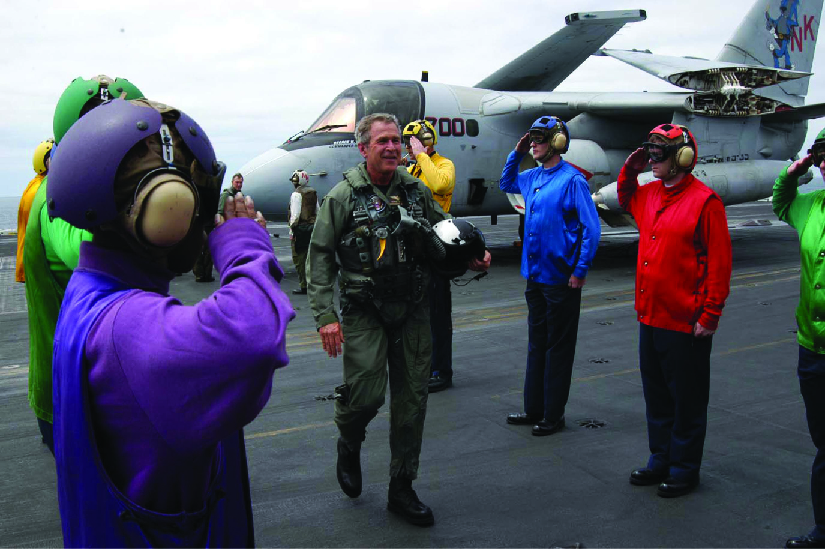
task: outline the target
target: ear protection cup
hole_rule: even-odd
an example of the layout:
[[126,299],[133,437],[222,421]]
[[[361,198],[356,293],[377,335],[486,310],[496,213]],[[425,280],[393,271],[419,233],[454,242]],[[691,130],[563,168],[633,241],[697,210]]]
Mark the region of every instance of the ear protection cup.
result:
[[692,148],[688,146],[683,146],[678,148],[674,156],[675,162],[678,168],[684,169],[689,168],[693,165],[695,154]]
[[165,170],[152,176],[153,171],[146,175],[151,177],[138,187],[134,201],[127,213],[125,221],[126,230],[139,242],[158,248],[170,248],[181,242],[188,234],[197,215],[199,203],[197,192],[193,185],[174,172]]
[[567,146],[567,139],[566,135],[562,132],[558,132],[553,136],[550,144],[553,150],[561,152],[565,151]]

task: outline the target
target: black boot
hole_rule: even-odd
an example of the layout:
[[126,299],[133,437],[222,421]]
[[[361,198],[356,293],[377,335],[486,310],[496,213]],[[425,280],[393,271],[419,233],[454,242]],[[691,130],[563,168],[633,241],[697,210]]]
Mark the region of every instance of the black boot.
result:
[[348,443],[343,438],[339,438],[337,445],[338,457],[336,469],[337,477],[340,486],[344,493],[352,498],[356,498],[362,493],[362,477],[360,463],[360,453],[361,443]]
[[412,487],[412,480],[404,477],[391,477],[388,493],[388,510],[396,513],[402,516],[411,524],[422,526],[430,526],[434,524],[434,517],[431,509],[420,501]]

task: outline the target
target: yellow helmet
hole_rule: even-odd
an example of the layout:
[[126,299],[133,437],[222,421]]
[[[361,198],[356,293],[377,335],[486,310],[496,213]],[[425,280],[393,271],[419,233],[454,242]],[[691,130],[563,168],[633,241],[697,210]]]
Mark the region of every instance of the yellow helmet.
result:
[[54,140],[51,138],[43,141],[36,147],[33,157],[33,170],[39,175],[43,174],[47,171],[46,160],[49,157],[54,146]]
[[409,145],[410,137],[414,136],[418,138],[425,147],[430,146],[435,146],[437,142],[437,133],[432,123],[426,120],[416,120],[406,125],[403,130],[403,137],[405,145]]

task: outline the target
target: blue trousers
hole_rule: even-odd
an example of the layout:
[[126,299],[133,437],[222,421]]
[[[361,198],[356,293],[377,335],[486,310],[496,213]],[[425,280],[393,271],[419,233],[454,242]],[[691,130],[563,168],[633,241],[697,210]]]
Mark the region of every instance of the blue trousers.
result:
[[528,281],[525,296],[528,307],[528,350],[524,392],[524,412],[530,416],[541,417],[552,423],[563,417],[569,394],[577,337],[581,300],[581,289],[573,289],[565,285],[550,285]]
[[799,351],[798,374],[801,394],[805,403],[808,426],[811,438],[817,450],[812,466],[811,483],[811,494],[816,526],[809,535],[819,539],[825,539],[825,355],[818,354],[800,346]]
[[650,453],[648,468],[658,472],[668,472],[671,477],[681,481],[698,481],[707,426],[707,410],[709,399],[710,357],[713,337],[697,338],[690,334],[640,324],[639,354],[647,421]]
[[452,314],[450,279],[432,273],[429,289],[430,320],[432,343],[431,375],[438,375],[443,378],[451,380],[453,375],[452,364],[452,325],[451,312]]

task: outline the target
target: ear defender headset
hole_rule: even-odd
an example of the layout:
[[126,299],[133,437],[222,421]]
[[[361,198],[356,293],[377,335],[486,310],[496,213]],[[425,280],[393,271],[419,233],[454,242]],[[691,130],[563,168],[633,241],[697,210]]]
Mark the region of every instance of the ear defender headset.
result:
[[[653,128],[648,137],[648,141],[654,134],[660,137],[668,144],[664,145],[647,142],[643,145],[651,159],[655,162],[661,162],[671,154],[674,159],[675,168],[681,169],[689,171],[695,167],[697,159],[696,151],[697,147],[695,139],[687,127],[679,125],[669,124],[663,124]],[[650,152],[651,145],[655,148],[663,149],[664,154],[660,155]]]
[[411,122],[404,127],[403,134],[405,145],[409,145],[410,138],[414,136],[420,140],[424,147],[435,146],[437,142],[437,135],[434,126],[428,120],[417,120],[412,122]]

